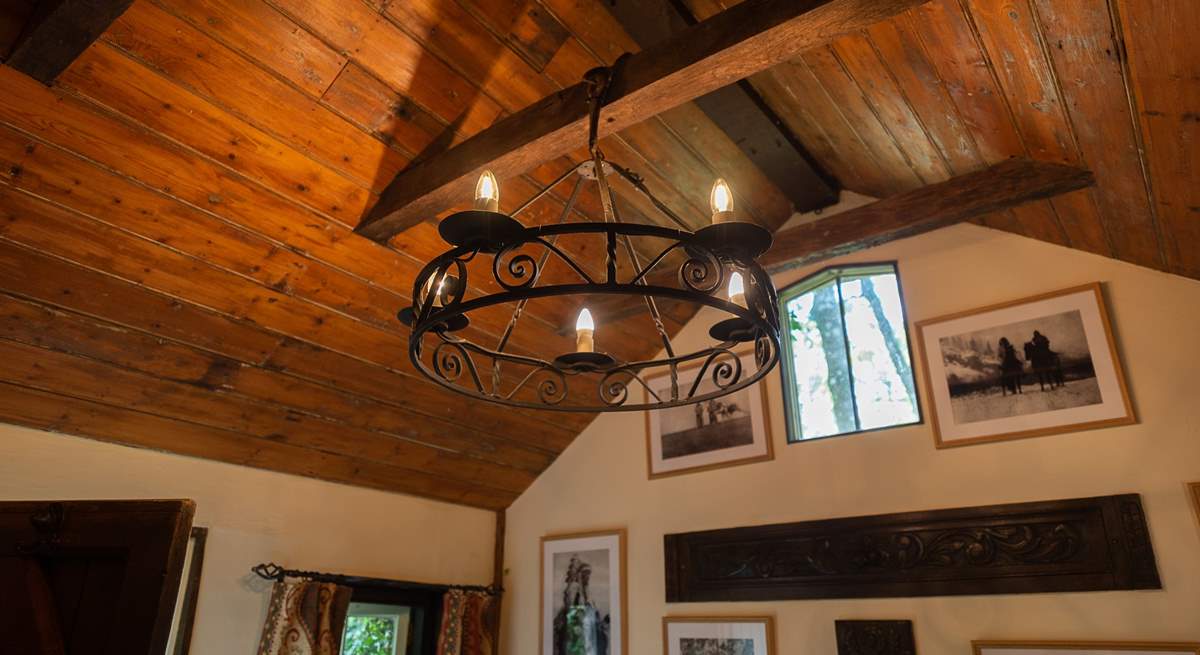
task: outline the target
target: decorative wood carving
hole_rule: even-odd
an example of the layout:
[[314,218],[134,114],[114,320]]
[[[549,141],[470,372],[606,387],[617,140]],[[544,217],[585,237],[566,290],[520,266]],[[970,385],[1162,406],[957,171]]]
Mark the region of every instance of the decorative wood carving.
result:
[[905,620],[835,620],[838,655],[915,655],[915,643],[911,621]]
[[845,518],[665,535],[667,602],[746,601],[823,598],[891,597],[1162,588],[1138,494]]

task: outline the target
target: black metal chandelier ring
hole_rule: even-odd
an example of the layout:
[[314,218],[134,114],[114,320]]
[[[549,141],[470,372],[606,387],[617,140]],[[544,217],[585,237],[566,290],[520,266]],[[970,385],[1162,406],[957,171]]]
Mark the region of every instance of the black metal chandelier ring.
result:
[[[526,228],[509,236],[505,243],[493,248],[492,281],[501,291],[467,299],[466,293],[471,284],[466,265],[479,255],[480,247],[457,246],[431,261],[419,274],[413,290],[417,302],[403,318],[412,325],[410,359],[428,378],[458,392],[513,406],[572,411],[639,410],[677,406],[710,400],[753,384],[769,371],[778,357],[778,327],[774,311],[774,290],[765,271],[736,247],[711,250],[692,233],[660,226],[625,223],[565,223]],[[723,311],[732,317],[714,325],[710,336],[719,341],[718,345],[656,359],[620,363],[599,353],[567,353],[552,360],[503,351],[503,347],[487,348],[454,335],[469,326],[471,313],[484,308],[557,296],[575,297],[594,294],[631,296],[696,303]],[[603,279],[596,279],[550,239],[580,235],[599,236],[606,244],[607,259]],[[624,237],[652,237],[670,243],[639,269],[620,276],[613,247]],[[695,362],[701,367],[690,386],[673,385],[667,397],[646,385],[644,375],[658,371],[677,377],[679,367]],[[539,261],[524,251],[529,247],[541,248],[580,277],[577,282],[537,285],[548,258]],[[647,283],[647,278],[674,252],[685,252],[687,258],[676,268],[678,287]],[[748,281],[745,307],[719,296],[733,267]],[[743,372],[740,357],[732,349],[744,342],[755,343],[755,371]],[[583,393],[571,393],[573,378],[591,374],[599,379]],[[628,385],[633,382],[646,391],[647,402],[629,402]],[[516,368],[518,375],[506,381],[490,374],[502,367]],[[426,335],[432,334],[440,341],[426,358]],[[707,391],[699,387],[705,377],[713,383]]]

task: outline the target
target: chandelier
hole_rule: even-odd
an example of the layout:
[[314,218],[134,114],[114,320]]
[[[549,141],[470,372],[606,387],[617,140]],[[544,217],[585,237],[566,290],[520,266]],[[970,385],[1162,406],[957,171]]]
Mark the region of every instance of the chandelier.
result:
[[[584,77],[589,86],[589,157],[573,166],[507,215],[499,211],[499,183],[489,170],[479,176],[472,209],[455,213],[440,221],[438,231],[451,248],[427,263],[414,281],[412,306],[399,311],[399,321],[410,327],[409,356],[416,369],[437,384],[467,396],[515,407],[588,412],[648,410],[703,402],[738,391],[762,379],[777,363],[780,349],[776,291],[767,273],[755,260],[771,246],[771,233],[756,224],[737,220],[730,186],[718,178],[709,196],[713,223],[695,231],[647,188],[640,176],[605,157],[596,143],[599,119],[612,70],[598,67]],[[605,296],[631,297],[647,319],[642,327],[662,345],[662,356],[628,362],[604,349],[623,340],[615,335],[609,341],[587,304]],[[567,352],[530,352],[513,348],[513,336],[533,318],[523,317],[528,304],[567,297],[582,300],[575,326],[575,348]],[[685,352],[677,351],[658,308],[662,300],[718,309],[723,317],[708,328],[712,344]],[[677,228],[622,221],[610,180],[626,182]],[[527,227],[516,219],[557,186],[572,178],[575,182],[556,222]],[[604,221],[567,222],[586,183],[596,185]],[[481,313],[494,323],[498,310],[508,321],[490,345],[468,328]],[[595,268],[579,254],[603,252]],[[650,385],[648,377],[669,381]]]

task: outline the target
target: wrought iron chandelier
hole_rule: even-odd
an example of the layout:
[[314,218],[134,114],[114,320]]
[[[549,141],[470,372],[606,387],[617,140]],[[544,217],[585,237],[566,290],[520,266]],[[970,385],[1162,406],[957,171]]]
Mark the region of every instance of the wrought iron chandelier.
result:
[[[499,211],[499,185],[490,170],[479,175],[473,209],[452,214],[439,223],[439,234],[452,248],[428,262],[414,281],[412,306],[399,311],[398,319],[411,328],[409,356],[416,369],[440,386],[478,399],[517,407],[584,412],[627,411],[666,408],[703,402],[738,391],[763,378],[778,361],[780,349],[776,291],[769,276],[755,260],[771,246],[771,233],[756,224],[736,220],[731,189],[722,179],[715,182],[710,193],[713,224],[694,231],[649,190],[639,175],[605,158],[597,144],[597,129],[612,70],[600,67],[584,76],[589,85],[589,156],[537,192],[508,215]],[[637,298],[662,345],[662,357],[626,362],[596,347],[604,342],[603,326],[597,326],[586,304],[577,316],[575,351],[533,354],[512,351],[512,338],[529,303],[562,296],[587,298],[613,295]],[[728,316],[708,328],[714,344],[688,352],[677,352],[657,306],[662,299],[716,308]],[[626,181],[678,229],[658,225],[622,222],[610,178]],[[556,223],[527,227],[515,218],[572,176],[576,180]],[[463,336],[475,314],[499,307],[512,307],[506,326],[493,346]],[[566,222],[586,182],[594,182],[601,202],[604,222]],[[598,248],[603,252],[602,273],[592,272],[577,254]],[[651,388],[647,376],[669,378],[669,384]],[[740,351],[753,344],[749,367]],[[545,273],[550,265],[559,271],[552,282]]]

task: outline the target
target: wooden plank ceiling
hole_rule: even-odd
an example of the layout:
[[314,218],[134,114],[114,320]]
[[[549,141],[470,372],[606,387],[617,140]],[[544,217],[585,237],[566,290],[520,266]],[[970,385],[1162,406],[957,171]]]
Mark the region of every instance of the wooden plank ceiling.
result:
[[[581,78],[586,70],[639,47],[603,3],[579,0],[137,0],[48,87],[6,65],[0,74],[0,421],[494,509],[508,506],[591,420],[591,416],[513,411],[466,400],[421,380],[408,362],[406,334],[395,321],[422,261],[443,249],[433,220],[418,224],[381,246],[351,231],[397,173]],[[1200,6],[1181,0],[935,0],[750,78],[749,85],[826,180],[845,189],[883,198],[1021,157],[1091,169],[1096,186],[985,216],[987,226],[1200,279],[1200,53],[1191,42],[1200,30]],[[719,175],[731,181],[745,216],[774,229],[792,215],[794,197],[700,107],[689,102],[602,140],[604,153],[640,173],[668,206],[695,226],[707,222],[707,186]],[[576,302],[541,305],[513,344],[527,350],[568,343]],[[571,164],[563,157],[502,182],[502,205],[512,207]],[[605,327],[631,354],[657,351],[643,317],[615,313]],[[702,20],[727,7],[721,0],[610,0],[652,12],[670,3]],[[0,15],[0,57],[16,43],[29,6]],[[559,188],[524,220],[555,221],[568,192]],[[657,220],[652,206],[623,190],[626,221]],[[476,334],[499,334],[508,317],[493,311],[471,325]],[[585,190],[572,221],[599,217],[599,198]],[[675,331],[692,313],[675,306],[667,318]]]

